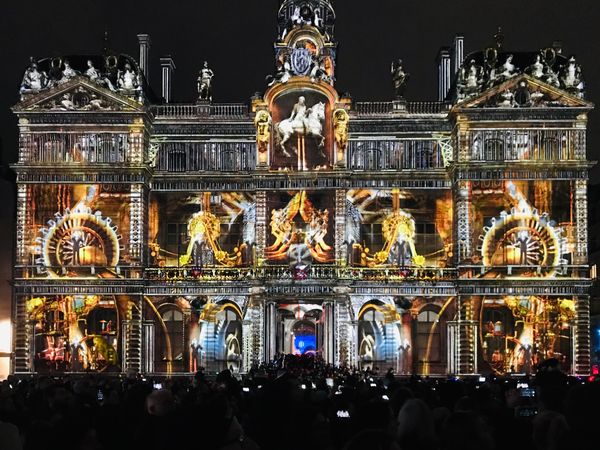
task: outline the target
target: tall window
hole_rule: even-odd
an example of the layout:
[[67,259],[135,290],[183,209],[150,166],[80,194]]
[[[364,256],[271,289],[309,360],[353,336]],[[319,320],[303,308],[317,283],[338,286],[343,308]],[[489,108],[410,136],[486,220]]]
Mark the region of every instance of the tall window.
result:
[[[417,354],[420,361],[437,362],[441,360],[441,338],[440,340],[441,335],[439,319],[439,314],[434,311],[427,309],[419,313],[417,317]],[[427,358],[427,353],[429,341],[431,342],[431,346],[429,348],[429,354]]]
[[[175,370],[183,370],[184,350],[185,341],[184,332],[184,315],[180,310],[173,306],[162,313],[162,319],[165,325],[168,335],[170,339],[172,363]],[[156,363],[157,370],[165,372],[167,368],[166,364],[168,357],[166,342],[167,340],[162,327],[156,326],[156,350],[157,354]]]

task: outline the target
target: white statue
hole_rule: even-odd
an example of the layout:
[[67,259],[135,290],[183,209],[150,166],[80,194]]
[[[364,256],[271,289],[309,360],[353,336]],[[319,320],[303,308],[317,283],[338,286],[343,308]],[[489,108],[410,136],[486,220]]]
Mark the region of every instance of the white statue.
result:
[[315,54],[312,57],[312,67],[310,71],[309,76],[312,82],[314,83],[321,80],[331,83],[332,79],[328,76],[326,67],[325,66],[325,58],[318,58]]
[[212,101],[212,80],[214,76],[214,72],[208,67],[208,62],[204,61],[203,67],[200,72],[198,79],[198,91],[200,100],[205,100]]
[[516,75],[515,71],[516,67],[515,66],[512,62],[513,58],[513,55],[508,55],[506,60],[504,64],[503,65],[504,70],[500,75],[504,80],[511,78]]
[[514,103],[513,104],[514,95],[511,91],[511,90],[507,89],[500,95],[502,99],[503,100],[499,102],[499,106],[502,107],[513,107]]
[[71,79],[78,75],[78,74],[70,65],[69,61],[65,59],[64,64],[64,68],[62,72],[62,76],[58,83],[61,84],[68,82]]
[[267,76],[266,79],[268,83],[268,86],[272,86],[277,82],[283,83],[287,83],[292,76],[292,71],[290,62],[289,55],[285,55],[284,58],[283,63],[278,60],[277,65],[276,74]]
[[323,124],[325,117],[325,104],[321,102],[310,108],[307,107],[305,96],[300,96],[297,103],[293,107],[292,113],[289,118],[284,120],[279,123],[275,127],[280,139],[280,147],[284,155],[288,157],[292,155],[287,151],[285,145],[294,134],[296,134],[303,138],[307,136],[315,137],[319,139],[319,148],[323,148],[325,139],[323,135]]
[[73,110],[77,108],[72,100],[72,96],[69,93],[65,93],[62,97],[60,101],[61,107],[67,110]]
[[49,81],[48,77],[46,73],[38,70],[37,62],[36,64],[33,60],[30,65],[26,71],[23,78],[20,89],[21,94],[36,93],[43,89],[49,87]]
[[302,23],[302,18],[300,12],[300,7],[298,6],[296,6],[293,13],[291,17],[292,24],[297,25],[301,25]]
[[480,84],[480,72],[478,67],[474,64],[473,60],[466,77],[465,82],[465,86],[470,89],[478,88]]
[[94,66],[92,61],[88,59],[87,64],[88,68],[84,74],[92,81],[98,84],[103,86],[107,86],[111,91],[116,91],[113,85],[109,79],[101,76],[101,75]]
[[562,77],[561,76],[561,80],[565,88],[570,91],[580,96],[583,96],[584,84],[582,78],[582,71],[580,66],[576,62],[575,58],[571,57]]
[[316,10],[314,12],[314,26],[318,28],[321,28],[323,24],[323,19],[319,17],[319,12],[320,11]]
[[141,89],[138,75],[133,71],[131,65],[126,62],[124,71],[118,71],[118,85],[121,90],[128,91],[136,91]]
[[542,61],[541,55],[538,54],[534,63],[530,66],[529,70],[532,76],[538,79],[542,79],[544,75],[544,65]]

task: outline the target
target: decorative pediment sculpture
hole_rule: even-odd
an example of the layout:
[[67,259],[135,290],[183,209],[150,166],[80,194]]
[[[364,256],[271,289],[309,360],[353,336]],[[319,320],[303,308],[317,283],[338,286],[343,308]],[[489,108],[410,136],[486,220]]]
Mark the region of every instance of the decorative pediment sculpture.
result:
[[473,95],[459,103],[460,108],[505,108],[528,107],[586,107],[590,105],[580,97],[578,87],[574,87],[571,92],[558,88],[527,74],[522,74],[481,92],[478,96]]
[[[83,77],[97,85],[112,91],[117,91],[121,94],[134,99],[140,103],[144,103],[144,84],[143,75],[133,59],[125,55],[116,56],[110,55],[105,57],[99,56],[80,56],[76,55],[68,58],[58,57],[36,61],[32,58],[29,66],[24,74],[19,91],[21,95],[21,101],[25,102],[30,98],[48,90],[70,84],[74,80]],[[62,105],[67,109],[73,109],[65,97],[66,103]]]
[[483,77],[483,68],[477,64],[473,58],[466,64],[461,67],[458,74],[457,85],[457,96],[459,101],[475,96],[480,93],[484,82]]
[[95,82],[82,75],[78,75],[68,81],[61,84],[56,84],[35,95],[29,94],[25,100],[14,108],[26,111],[71,111],[75,112],[82,111],[133,111],[140,110],[140,104],[119,92],[114,92],[106,87],[101,87],[101,83]]
[[585,85],[583,81],[581,65],[577,64],[575,58],[571,57],[568,62],[568,63],[563,69],[560,79],[563,87],[570,93],[578,97],[583,98]]
[[50,81],[47,73],[38,69],[38,65],[32,58],[30,65],[25,72],[21,85],[20,90],[23,100],[23,95],[30,94],[36,94],[50,86]]

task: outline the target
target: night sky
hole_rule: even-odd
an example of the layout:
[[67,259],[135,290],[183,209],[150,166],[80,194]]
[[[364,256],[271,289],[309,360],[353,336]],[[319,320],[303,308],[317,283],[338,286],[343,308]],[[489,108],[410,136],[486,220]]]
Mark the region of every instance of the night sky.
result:
[[[61,55],[102,53],[104,31],[108,29],[112,51],[138,56],[137,33],[148,33],[152,37],[150,82],[158,92],[160,88],[158,57],[171,54],[175,62],[174,102],[194,102],[196,98],[196,76],[203,60],[208,60],[216,75],[214,81],[214,102],[243,102],[266,87],[264,79],[274,68],[273,42],[276,36],[276,16],[279,0],[196,0],[103,2],[98,0],[22,1],[3,1],[0,19],[0,150],[2,202],[0,209],[0,319],[7,315],[10,307],[10,288],[8,281],[11,277],[14,194],[8,165],[17,158],[17,125],[9,108],[18,101],[18,88],[30,56],[38,58]],[[403,58],[405,70],[411,74],[406,96],[410,100],[437,100],[437,71],[435,60],[440,46],[450,46],[455,33],[465,34],[465,54],[491,45],[498,26],[502,27],[505,36],[504,47],[507,51],[534,51],[551,46],[554,40],[563,41],[563,54],[577,56],[587,83],[587,99],[600,104],[600,65],[597,45],[600,40],[600,2],[593,0],[379,0],[367,2],[356,0],[336,0],[334,4],[337,14],[336,38],[339,43],[336,89],[341,92],[350,92],[355,101],[388,100],[394,95],[388,70],[392,59]],[[592,112],[588,145],[590,159],[599,159],[600,119]],[[593,170],[592,183],[600,183],[600,169]],[[596,199],[592,197],[590,208],[594,207]]]

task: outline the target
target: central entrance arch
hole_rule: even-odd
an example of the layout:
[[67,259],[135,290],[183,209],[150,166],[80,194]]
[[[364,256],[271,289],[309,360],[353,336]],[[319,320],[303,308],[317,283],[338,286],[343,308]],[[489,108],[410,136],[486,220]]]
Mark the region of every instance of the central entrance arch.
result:
[[277,353],[301,355],[309,354],[310,355],[322,354],[324,338],[323,313],[322,306],[317,304],[307,304],[297,303],[295,304],[281,304],[278,311],[279,321],[277,343]]

